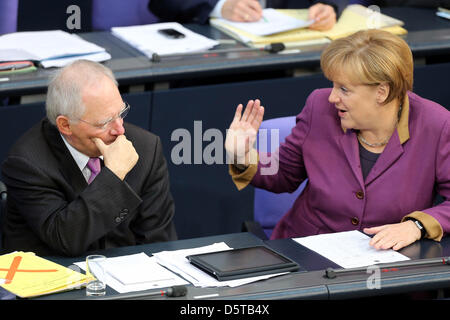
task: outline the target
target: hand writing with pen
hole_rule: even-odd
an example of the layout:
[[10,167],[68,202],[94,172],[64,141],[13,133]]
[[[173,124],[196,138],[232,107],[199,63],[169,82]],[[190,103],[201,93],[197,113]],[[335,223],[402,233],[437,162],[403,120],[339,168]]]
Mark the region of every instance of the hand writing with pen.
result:
[[309,8],[308,15],[308,20],[314,20],[314,23],[308,28],[315,30],[321,31],[328,30],[332,28],[336,22],[336,12],[332,6],[320,3],[317,3]]

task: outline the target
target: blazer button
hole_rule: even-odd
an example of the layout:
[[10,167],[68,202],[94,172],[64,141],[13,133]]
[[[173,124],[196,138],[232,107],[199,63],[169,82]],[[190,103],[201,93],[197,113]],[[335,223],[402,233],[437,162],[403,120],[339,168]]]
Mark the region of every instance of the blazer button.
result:
[[355,194],[357,198],[361,200],[362,199],[364,199],[364,193],[361,189],[359,192],[358,190]]
[[127,211],[123,210],[125,211],[121,211],[119,215],[120,218],[124,218],[128,213],[128,211]]
[[119,223],[123,220],[119,217],[116,217],[115,220],[116,223]]
[[359,220],[357,217],[353,217],[351,220],[352,225],[356,225],[355,226],[359,224],[360,221]]

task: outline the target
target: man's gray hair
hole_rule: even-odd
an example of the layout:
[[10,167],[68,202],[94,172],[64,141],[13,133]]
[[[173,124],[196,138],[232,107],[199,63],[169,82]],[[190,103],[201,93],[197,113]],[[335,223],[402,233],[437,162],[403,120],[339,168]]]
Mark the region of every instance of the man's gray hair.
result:
[[105,76],[111,79],[117,87],[117,82],[111,70],[99,63],[81,59],[75,61],[61,69],[56,71],[52,76],[48,88],[46,102],[46,109],[47,117],[52,124],[56,125],[56,118],[60,115],[64,115],[71,119],[78,119],[85,113],[85,107],[82,100],[82,94],[83,88],[91,86],[97,83]]

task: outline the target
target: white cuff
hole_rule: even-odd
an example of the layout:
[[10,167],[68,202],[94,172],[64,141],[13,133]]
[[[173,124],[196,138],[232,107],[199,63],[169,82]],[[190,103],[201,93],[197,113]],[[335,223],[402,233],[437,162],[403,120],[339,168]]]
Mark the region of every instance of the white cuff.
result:
[[221,12],[223,6],[226,0],[219,0],[212,11],[211,12],[209,16],[209,17],[222,18],[223,18]]

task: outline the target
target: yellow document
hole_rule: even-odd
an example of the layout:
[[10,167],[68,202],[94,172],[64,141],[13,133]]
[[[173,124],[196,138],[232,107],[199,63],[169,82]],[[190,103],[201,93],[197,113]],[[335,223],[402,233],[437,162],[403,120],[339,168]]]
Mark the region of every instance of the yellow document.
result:
[[[407,30],[401,27],[403,22],[380,13],[374,12],[361,5],[349,5],[343,12],[338,21],[333,28],[327,31],[317,31],[306,28],[296,29],[267,36],[258,36],[250,34],[227,24],[225,20],[216,18],[210,19],[210,24],[223,32],[240,41],[252,47],[261,47],[273,43],[283,43],[288,47],[328,43],[335,39],[349,35],[360,30],[366,30],[372,28],[377,28],[385,30],[398,35],[406,34]],[[308,20],[308,9],[278,9],[277,11],[292,17],[302,20]]]
[[37,256],[32,252],[15,252],[0,256],[0,277],[4,282],[1,286],[5,289],[20,297],[32,297],[77,288],[79,288],[92,279],[78,272]]

